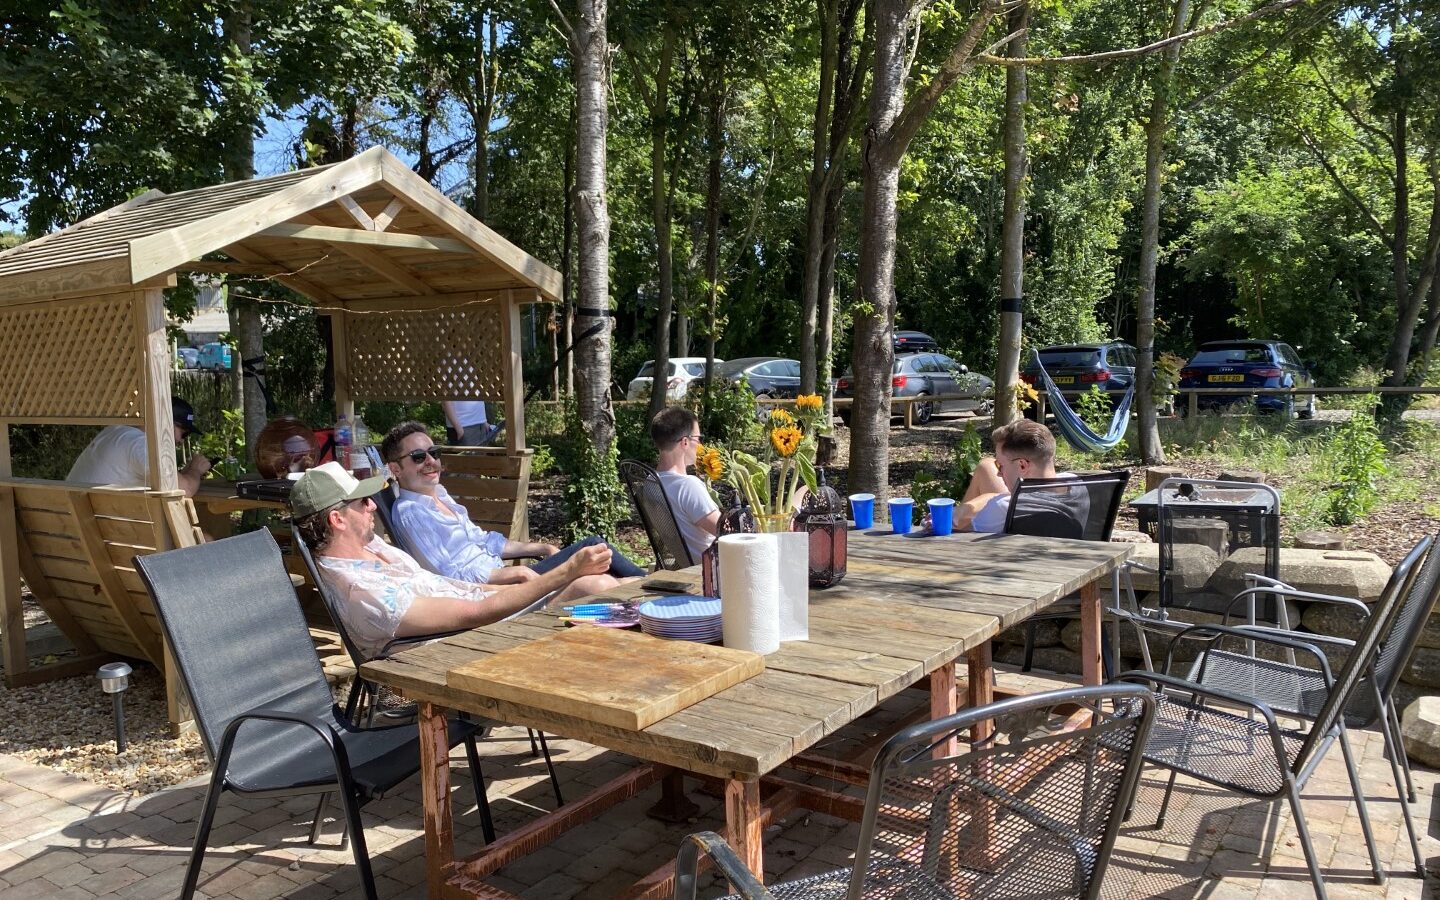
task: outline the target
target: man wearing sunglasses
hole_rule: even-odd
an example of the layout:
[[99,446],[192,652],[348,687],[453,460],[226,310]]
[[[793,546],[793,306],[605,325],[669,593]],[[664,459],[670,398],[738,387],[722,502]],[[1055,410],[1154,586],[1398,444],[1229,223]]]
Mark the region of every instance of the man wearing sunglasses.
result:
[[[385,436],[380,451],[400,489],[393,510],[393,522],[428,569],[451,578],[493,585],[523,584],[563,564],[585,546],[610,545],[601,537],[591,537],[562,548],[546,543],[512,541],[498,532],[484,530],[471,521],[465,508],[455,501],[440,482],[442,467],[439,451],[422,423],[412,421],[399,424]],[[611,546],[610,565],[606,575],[592,577],[586,582],[591,592],[610,588],[623,579],[643,577],[644,571]],[[506,566],[505,560],[539,557],[539,561],[529,566]]]

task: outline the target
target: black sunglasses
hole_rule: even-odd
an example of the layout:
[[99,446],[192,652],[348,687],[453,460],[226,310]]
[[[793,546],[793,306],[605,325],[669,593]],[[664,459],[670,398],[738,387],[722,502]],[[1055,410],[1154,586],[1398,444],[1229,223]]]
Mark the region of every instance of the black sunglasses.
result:
[[413,464],[422,465],[427,455],[431,458],[438,461],[441,459],[441,451],[439,447],[432,446],[426,449],[416,449],[402,456],[408,457]]

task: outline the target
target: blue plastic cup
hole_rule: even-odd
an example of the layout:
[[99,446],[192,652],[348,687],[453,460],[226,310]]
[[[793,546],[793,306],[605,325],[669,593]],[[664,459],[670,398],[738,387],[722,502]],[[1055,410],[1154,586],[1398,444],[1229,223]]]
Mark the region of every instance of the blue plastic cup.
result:
[[867,529],[873,527],[874,521],[874,507],[875,495],[871,493],[857,493],[849,496],[849,500],[853,519],[857,529]]
[[892,529],[895,534],[908,534],[911,530],[913,522],[913,499],[907,497],[890,499],[889,507]]
[[953,533],[954,511],[955,501],[950,498],[935,498],[928,501],[932,532],[936,535],[949,535]]

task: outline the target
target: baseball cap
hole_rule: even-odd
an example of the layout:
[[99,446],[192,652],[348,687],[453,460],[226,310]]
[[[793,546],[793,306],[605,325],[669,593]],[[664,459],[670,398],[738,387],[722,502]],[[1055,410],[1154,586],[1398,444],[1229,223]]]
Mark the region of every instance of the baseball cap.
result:
[[345,501],[370,497],[386,487],[387,477],[382,474],[358,481],[337,462],[332,461],[307,470],[291,489],[289,500],[293,516],[298,519],[318,512]]
[[194,410],[190,403],[182,398],[172,396],[172,415],[173,423],[182,429],[182,439],[191,435],[204,435],[202,431],[194,423]]

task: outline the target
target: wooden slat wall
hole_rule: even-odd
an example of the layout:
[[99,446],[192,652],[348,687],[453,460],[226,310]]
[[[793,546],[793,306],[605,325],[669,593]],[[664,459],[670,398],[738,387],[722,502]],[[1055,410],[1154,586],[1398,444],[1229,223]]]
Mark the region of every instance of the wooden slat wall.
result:
[[483,528],[505,534],[512,540],[527,541],[526,506],[532,450],[511,453],[505,450],[444,448],[442,482],[455,500],[466,507],[471,519]]

